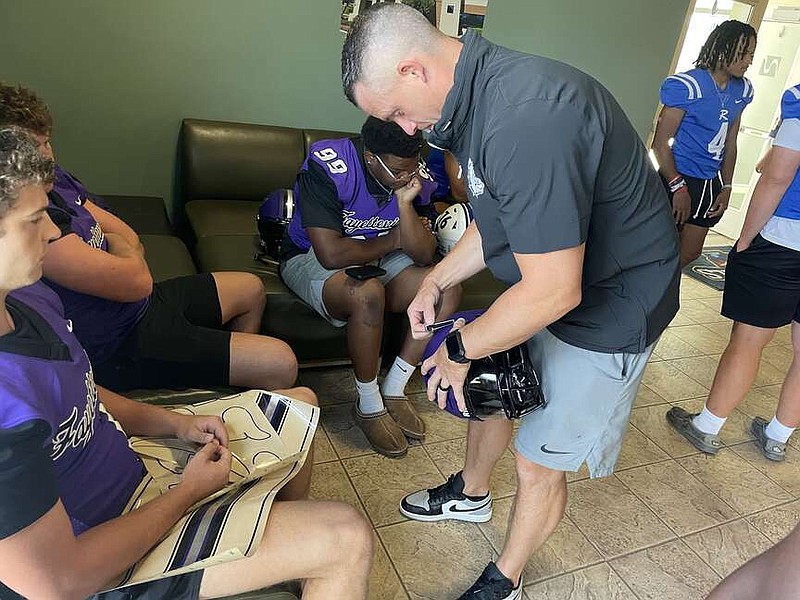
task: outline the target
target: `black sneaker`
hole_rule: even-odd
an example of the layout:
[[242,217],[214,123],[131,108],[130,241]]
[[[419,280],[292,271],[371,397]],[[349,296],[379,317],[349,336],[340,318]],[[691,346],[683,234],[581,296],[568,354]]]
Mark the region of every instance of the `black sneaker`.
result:
[[522,577],[520,577],[520,581],[515,588],[513,582],[502,573],[497,567],[494,562],[490,562],[476,582],[465,593],[460,596],[458,600],[517,600],[522,598]]
[[463,493],[464,483],[461,472],[450,475],[446,483],[431,489],[417,491],[406,496],[401,501],[400,512],[408,518],[421,521],[436,521],[449,519],[473,522],[485,522],[490,520],[492,515],[492,502],[491,491],[483,496],[468,496]]

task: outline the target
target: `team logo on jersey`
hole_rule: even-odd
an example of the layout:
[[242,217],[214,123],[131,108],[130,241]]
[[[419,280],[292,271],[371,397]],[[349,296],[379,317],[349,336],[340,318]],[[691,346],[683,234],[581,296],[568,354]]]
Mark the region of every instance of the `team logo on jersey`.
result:
[[345,234],[349,236],[355,232],[361,230],[372,230],[378,233],[382,231],[387,231],[396,226],[399,222],[399,217],[392,219],[385,219],[379,216],[372,216],[367,219],[356,218],[356,211],[346,210],[342,210],[343,226]]
[[94,434],[95,417],[98,403],[98,396],[92,373],[91,365],[85,375],[84,381],[86,389],[86,402],[83,413],[79,415],[78,407],[74,406],[69,416],[59,426],[52,443],[51,459],[56,460],[71,448],[85,447]]
[[102,244],[105,239],[104,234],[101,227],[99,223],[95,222],[95,224],[91,227],[90,232],[90,236],[88,240],[86,240],[86,244],[93,248],[98,249],[102,248]]
[[485,183],[477,176],[472,159],[468,159],[467,178],[468,185],[474,197],[482,195],[485,190]]

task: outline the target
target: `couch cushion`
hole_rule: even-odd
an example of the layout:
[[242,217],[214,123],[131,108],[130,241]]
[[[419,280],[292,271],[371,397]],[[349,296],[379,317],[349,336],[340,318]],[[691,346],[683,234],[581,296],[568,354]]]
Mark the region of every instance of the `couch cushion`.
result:
[[174,233],[166,212],[165,206],[162,198],[155,197],[117,195],[103,195],[102,198],[106,203],[111,211],[120,218],[139,234],[159,234],[168,235]]
[[304,129],[303,132],[305,156],[307,156],[311,145],[315,142],[325,139],[335,139],[351,137],[358,135],[359,134],[346,132],[330,130],[312,129]]
[[180,168],[182,188],[181,196],[184,202],[201,199],[259,200],[272,190],[293,185],[297,170],[302,163],[305,153],[302,130],[292,128],[228,122],[185,119],[182,124],[180,147]]
[[198,273],[190,254],[184,243],[177,237],[170,235],[150,235],[144,234],[139,236],[145,251],[145,257],[155,282],[171,278]]
[[261,332],[285,340],[292,348],[303,366],[309,366],[313,364],[349,361],[344,328],[335,328],[290,291],[279,278],[276,263],[264,264],[254,259],[257,248],[257,235],[217,235],[199,238],[194,251],[198,265],[203,272],[226,271],[243,271],[258,274],[264,283],[267,295],[267,305],[262,322]]
[[256,217],[260,203],[247,200],[193,200],[186,205],[186,211],[187,217],[195,236],[198,240],[203,237],[217,235],[247,235],[251,236],[257,233]]

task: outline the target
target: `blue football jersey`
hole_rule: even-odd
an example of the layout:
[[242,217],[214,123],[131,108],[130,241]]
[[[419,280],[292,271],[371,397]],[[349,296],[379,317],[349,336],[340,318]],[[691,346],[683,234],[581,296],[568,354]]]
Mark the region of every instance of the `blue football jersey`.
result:
[[[775,212],[775,216],[796,221],[800,219],[800,171],[798,171],[789,187],[785,193]],[[800,84],[790,88],[784,92],[781,103],[781,121],[784,122],[789,119],[800,119]]]
[[716,176],[723,161],[725,141],[730,126],[753,99],[753,87],[747,78],[731,78],[725,89],[720,89],[707,69],[694,69],[667,77],[662,84],[660,94],[661,102],[666,106],[683,110],[685,114],[675,135],[672,150],[678,172],[683,175],[704,179],[710,179]]

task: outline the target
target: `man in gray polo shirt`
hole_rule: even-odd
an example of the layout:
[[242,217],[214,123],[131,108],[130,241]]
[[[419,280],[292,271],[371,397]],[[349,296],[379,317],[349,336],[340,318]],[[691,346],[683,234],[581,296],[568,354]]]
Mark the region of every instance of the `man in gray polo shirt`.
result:
[[[531,554],[547,539],[562,518],[567,499],[565,471],[577,471],[585,461],[593,478],[613,472],[641,376],[654,343],[678,310],[678,241],[665,192],[633,127],[610,93],[589,76],[562,63],[501,48],[470,32],[459,41],[443,35],[416,11],[400,4],[383,3],[365,12],[352,26],[342,54],[343,84],[348,98],[368,114],[396,122],[408,133],[428,129],[430,144],[450,150],[462,166],[476,219],[450,254],[426,278],[408,310],[412,331],[422,338],[444,291],[486,267],[498,278],[512,285],[482,316],[455,332],[423,366],[423,371],[435,370],[428,383],[428,397],[443,406],[450,386],[460,403],[469,362],[526,341],[539,372],[548,406],[523,418],[515,443],[518,488],[504,549],[461,599],[520,599],[522,592],[521,572]],[[512,437],[512,423],[506,420],[470,422],[465,468],[439,487],[412,493],[401,501],[402,514],[424,522],[446,519],[485,521],[491,518],[490,473]]]

